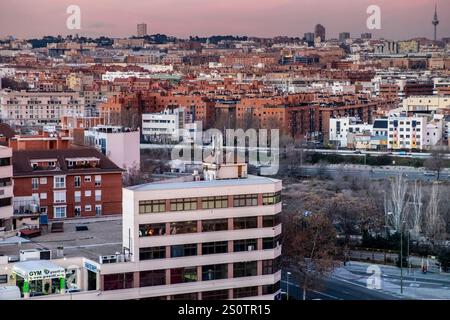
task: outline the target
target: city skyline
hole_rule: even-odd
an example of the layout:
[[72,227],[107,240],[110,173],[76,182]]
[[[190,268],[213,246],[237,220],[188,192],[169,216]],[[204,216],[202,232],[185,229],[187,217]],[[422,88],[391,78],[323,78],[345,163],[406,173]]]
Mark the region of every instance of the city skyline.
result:
[[[0,36],[12,35],[19,38],[30,38],[48,35],[63,35],[76,34],[95,37],[101,35],[119,37],[135,35],[137,23],[147,23],[148,34],[161,33],[183,38],[191,36],[232,35],[241,35],[261,37],[287,36],[302,37],[305,32],[313,32],[316,24],[323,24],[327,30],[327,38],[338,38],[339,32],[350,32],[351,37],[359,37],[361,33],[371,32],[374,38],[383,38],[395,40],[424,37],[433,40],[433,27],[431,23],[436,3],[440,20],[437,30],[437,39],[450,36],[450,21],[444,18],[446,12],[450,11],[450,3],[436,0],[389,1],[381,0],[376,3],[381,9],[381,30],[369,30],[365,24],[369,15],[365,12],[368,6],[374,4],[367,0],[360,1],[350,0],[337,5],[332,0],[284,0],[275,2],[264,0],[247,0],[236,9],[237,0],[231,0],[226,3],[220,3],[207,0],[191,0],[187,1],[173,0],[155,0],[150,3],[140,3],[135,0],[128,1],[126,6],[117,0],[101,1],[91,3],[86,0],[80,0],[76,3],[64,0],[55,4],[50,0],[40,0],[40,7],[33,6],[31,0],[12,1],[4,0],[0,5],[0,11],[8,13],[0,22]],[[81,30],[66,29],[67,14],[65,9],[72,4],[79,5],[81,9]],[[354,19],[345,19],[350,15]]]

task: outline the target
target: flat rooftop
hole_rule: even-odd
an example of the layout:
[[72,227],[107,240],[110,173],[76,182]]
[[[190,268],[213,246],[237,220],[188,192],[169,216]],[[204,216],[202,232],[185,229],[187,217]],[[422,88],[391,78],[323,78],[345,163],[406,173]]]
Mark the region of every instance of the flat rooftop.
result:
[[126,188],[126,189],[134,191],[166,190],[182,189],[205,188],[235,186],[251,185],[272,184],[280,181],[280,180],[267,177],[260,176],[248,175],[247,178],[225,179],[212,180],[208,180],[181,182],[177,180],[171,180],[171,179],[155,182],[133,186]]
[[[57,248],[60,246],[64,247],[64,257],[83,257],[97,261],[100,255],[112,255],[122,250],[122,216],[114,216],[112,217],[86,219],[76,219],[64,221],[64,232],[58,233],[47,233],[27,240],[18,237],[14,237],[9,241],[0,242],[0,254],[10,256],[19,256],[19,251],[29,249],[46,249],[52,251],[52,258],[56,258]],[[88,231],[76,231],[76,226],[88,226]]]

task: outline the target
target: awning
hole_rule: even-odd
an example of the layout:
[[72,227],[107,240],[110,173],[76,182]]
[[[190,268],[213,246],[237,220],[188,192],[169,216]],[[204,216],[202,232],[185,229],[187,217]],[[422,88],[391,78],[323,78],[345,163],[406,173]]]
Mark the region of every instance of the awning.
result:
[[12,270],[12,272],[20,276],[28,281],[48,279],[61,278],[65,278],[65,269],[49,261],[45,260],[38,260],[34,261],[28,261],[16,263],[15,264]]

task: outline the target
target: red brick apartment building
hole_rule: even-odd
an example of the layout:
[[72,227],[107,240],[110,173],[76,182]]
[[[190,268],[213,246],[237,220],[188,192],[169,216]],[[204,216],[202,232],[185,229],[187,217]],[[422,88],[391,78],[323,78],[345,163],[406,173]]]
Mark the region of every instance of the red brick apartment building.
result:
[[13,151],[13,167],[14,193],[15,199],[27,198],[39,199],[40,212],[48,214],[48,219],[61,219],[79,217],[91,217],[118,214],[122,214],[122,170],[100,152],[92,148],[75,148],[69,149],[19,151]]

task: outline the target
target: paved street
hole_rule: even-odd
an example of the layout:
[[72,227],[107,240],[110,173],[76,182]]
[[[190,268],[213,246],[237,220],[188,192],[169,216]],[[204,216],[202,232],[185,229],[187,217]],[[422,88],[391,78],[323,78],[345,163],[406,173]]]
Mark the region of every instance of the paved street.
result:
[[[369,289],[365,286],[355,281],[347,280],[334,277],[330,277],[325,279],[323,284],[323,288],[307,292],[307,300],[319,299],[324,300],[397,300],[399,297],[380,291]],[[297,285],[290,275],[289,284],[289,296],[297,300],[302,300],[302,290],[298,284]],[[287,292],[287,279],[286,272],[283,272],[281,286],[283,291]]]
[[[314,290],[307,292],[307,299],[338,300],[386,300],[409,299],[421,299],[450,300],[450,274],[431,272],[424,274],[417,268],[403,270],[403,295],[401,292],[401,285],[402,283],[400,269],[393,266],[372,265],[367,263],[352,262],[346,266],[337,268],[329,278],[325,279],[321,289]],[[289,278],[289,295],[295,299],[302,299],[302,291],[292,275]],[[287,292],[288,285],[286,272],[283,272],[281,286],[283,291]],[[379,282],[373,282],[373,272],[367,269],[370,268],[379,268]],[[379,283],[378,287],[374,289],[368,287],[368,284]]]
[[[436,180],[436,175],[432,175],[422,168],[404,167],[395,167],[391,166],[381,167],[375,167],[356,165],[330,165],[323,167],[310,165],[306,165],[299,169],[303,174],[309,176],[328,175],[334,177],[350,176],[351,177],[363,177],[371,179],[383,179],[396,176],[401,172],[410,180],[432,181]],[[440,180],[445,180],[450,181],[450,174],[448,170],[441,172]]]

